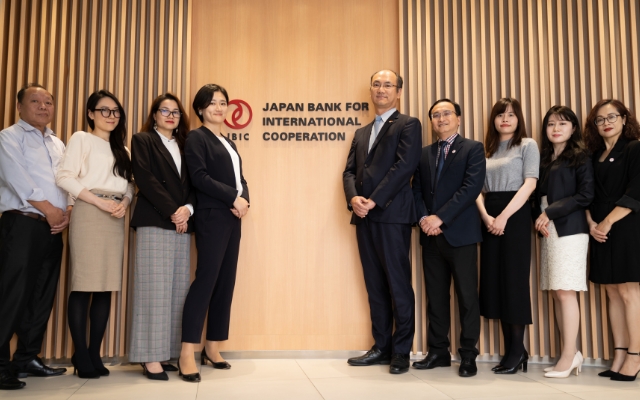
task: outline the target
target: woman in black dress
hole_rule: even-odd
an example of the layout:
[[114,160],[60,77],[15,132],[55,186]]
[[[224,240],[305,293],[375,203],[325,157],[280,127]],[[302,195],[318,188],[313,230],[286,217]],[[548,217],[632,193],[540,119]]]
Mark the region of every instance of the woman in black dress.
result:
[[585,125],[585,141],[593,156],[595,183],[595,198],[587,214],[591,237],[590,268],[589,278],[592,282],[605,285],[608,299],[608,307],[615,348],[615,354],[611,369],[598,374],[616,380],[634,380],[640,369],[640,254],[640,177],[640,125],[624,104],[617,100],[607,99],[597,103],[590,112]]

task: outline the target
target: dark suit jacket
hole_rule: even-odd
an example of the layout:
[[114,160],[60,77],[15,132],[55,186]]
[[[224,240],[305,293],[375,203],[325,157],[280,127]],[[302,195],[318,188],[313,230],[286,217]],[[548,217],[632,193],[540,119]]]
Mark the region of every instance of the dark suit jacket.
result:
[[[412,185],[415,203],[419,218],[430,215],[437,215],[443,222],[441,229],[446,240],[451,246],[458,247],[482,241],[481,220],[475,201],[482,189],[486,173],[486,162],[484,150],[482,143],[458,136],[450,147],[436,188],[432,187],[435,181],[437,149],[437,143],[424,147],[419,165],[414,175]],[[429,237],[421,231],[420,240],[423,246],[428,245]]]
[[[171,221],[170,217],[180,206],[191,204],[195,207],[195,192],[192,188],[188,174],[184,156],[182,156],[181,174],[178,174],[176,165],[170,153],[156,132],[141,132],[134,135],[131,142],[132,152],[132,165],[135,182],[139,188],[136,205],[131,222],[131,227],[153,226],[171,230],[175,230],[175,226]],[[188,224],[188,232],[192,232],[193,222],[190,217]]]
[[[232,160],[226,148],[212,132],[202,125],[201,127],[191,131],[187,136],[185,147],[185,157],[191,181],[196,190],[198,209],[231,209],[238,194]],[[243,190],[242,197],[249,202],[249,191],[242,173],[242,161],[240,157],[240,174]],[[237,153],[236,143],[223,136],[223,140],[227,141]]]
[[[351,210],[350,202],[353,197],[360,196],[371,199],[376,203],[376,207],[368,212],[367,218],[374,222],[411,224],[416,222],[416,214],[410,186],[410,179],[418,164],[422,140],[422,128],[418,119],[401,114],[397,111],[390,116],[382,127],[370,151],[368,149],[373,122],[356,131],[352,142],[343,176],[343,184],[348,208]],[[364,220],[353,213],[351,223],[358,224]]]
[[[545,211],[549,219],[552,220],[560,237],[581,233],[589,233],[589,227],[587,223],[585,211],[594,199],[594,181],[593,168],[590,158],[585,163],[577,167],[569,167],[566,162],[557,162],[553,163],[549,172],[548,180],[547,201],[549,205]],[[533,216],[534,220],[538,218],[542,212],[540,207],[542,195],[540,191],[541,180],[538,181],[534,195]],[[543,171],[541,167],[540,174],[541,179]]]

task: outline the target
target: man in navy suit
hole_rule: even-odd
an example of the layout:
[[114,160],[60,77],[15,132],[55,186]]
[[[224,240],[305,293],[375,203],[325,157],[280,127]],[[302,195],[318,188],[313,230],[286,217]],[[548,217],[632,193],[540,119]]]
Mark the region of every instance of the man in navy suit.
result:
[[356,131],[343,174],[343,182],[348,208],[353,211],[351,223],[356,225],[357,240],[370,307],[374,345],[365,355],[348,359],[349,365],[360,366],[379,364],[390,364],[390,373],[397,374],[407,372],[409,367],[409,355],[413,340],[415,321],[415,302],[411,279],[411,267],[409,257],[411,226],[417,219],[410,182],[420,158],[422,129],[419,120],[399,113],[396,107],[402,91],[402,78],[395,72],[383,69],[371,77],[370,95],[375,109],[376,117],[375,121]]
[[412,184],[421,231],[420,238],[428,304],[428,354],[426,358],[413,364],[416,369],[428,369],[451,365],[450,344],[448,337],[450,324],[450,287],[452,275],[458,300],[460,319],[462,327],[459,352],[461,359],[459,375],[463,377],[475,376],[477,372],[475,361],[478,352],[476,346],[480,331],[480,319],[478,293],[477,243],[482,241],[481,220],[475,202],[482,189],[486,171],[486,164],[483,145],[479,142],[463,138],[458,133],[461,111],[459,104],[447,99],[435,101],[429,112],[433,130],[438,137],[438,141],[423,148],[419,166],[414,175]]

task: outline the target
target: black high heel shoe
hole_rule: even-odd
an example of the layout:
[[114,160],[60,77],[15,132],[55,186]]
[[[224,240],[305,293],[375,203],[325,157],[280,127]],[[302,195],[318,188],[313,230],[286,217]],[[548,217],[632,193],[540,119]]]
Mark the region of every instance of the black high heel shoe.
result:
[[527,370],[527,364],[529,356],[528,355],[527,351],[525,350],[521,356],[517,364],[512,368],[506,368],[508,367],[504,366],[501,368],[494,371],[495,374],[516,374],[521,367],[526,374]]
[[[628,381],[626,382],[635,381],[637,377],[637,376],[640,372],[640,370],[638,370],[635,375],[625,375],[618,372],[613,374],[610,379],[616,381]],[[633,355],[640,356],[640,352],[632,353],[631,353],[627,351],[627,355]]]
[[71,357],[71,362],[74,368],[73,374],[76,375],[76,372],[79,378],[86,379],[95,379],[100,378],[100,375],[98,371],[94,369],[88,370],[83,371],[83,370],[77,367],[76,363],[75,354]]
[[145,363],[140,363],[140,364],[143,368],[143,375],[145,375],[148,379],[152,380],[156,380],[167,381],[169,380],[168,376],[164,370],[163,371],[159,373],[155,373],[149,372],[147,368]]
[[[610,369],[598,373],[598,376],[610,378],[615,375],[619,373],[614,371],[613,371]],[[620,350],[624,351],[628,351],[628,348],[616,348],[618,347],[614,348],[614,351]]]
[[107,376],[111,373],[110,372],[104,365],[98,353],[92,356],[90,353],[89,357],[92,364],[94,368],[98,372],[100,376]]
[[226,361],[220,362],[216,362],[212,361],[207,355],[204,347],[201,353],[201,365],[207,365],[207,361],[211,363],[214,369],[230,369],[231,365],[227,362]]
[[177,365],[179,376],[185,381],[193,383],[201,382],[201,378],[200,373],[184,374],[181,371],[179,361],[178,359]]

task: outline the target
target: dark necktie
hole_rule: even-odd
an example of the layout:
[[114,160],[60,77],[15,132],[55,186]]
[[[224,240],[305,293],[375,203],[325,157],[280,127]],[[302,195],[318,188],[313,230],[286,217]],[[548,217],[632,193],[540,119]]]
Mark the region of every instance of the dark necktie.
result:
[[436,167],[436,176],[434,188],[437,188],[438,181],[445,162],[445,154],[444,145],[447,143],[444,141],[440,141],[438,144],[439,149],[438,150],[439,154]]

